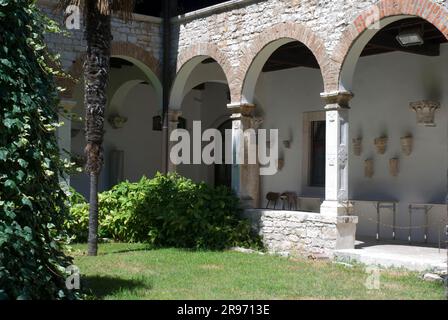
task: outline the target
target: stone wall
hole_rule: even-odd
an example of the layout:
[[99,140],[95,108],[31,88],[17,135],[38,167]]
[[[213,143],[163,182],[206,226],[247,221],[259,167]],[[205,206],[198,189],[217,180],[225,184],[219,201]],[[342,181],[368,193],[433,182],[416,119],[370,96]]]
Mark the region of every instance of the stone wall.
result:
[[[172,59],[177,62],[177,70],[185,61],[184,57],[192,57],[196,55],[210,55],[222,66],[227,77],[232,95],[232,103],[238,103],[241,98],[241,91],[248,67],[253,61],[254,54],[260,51],[268,43],[281,38],[293,38],[307,45],[319,61],[327,92],[339,90],[339,79],[342,66],[349,50],[358,36],[373,25],[387,17],[412,15],[421,17],[434,24],[448,38],[448,0],[283,0],[240,0],[222,4],[211,9],[189,14],[174,20],[177,37],[173,41],[174,50]],[[376,24],[381,28],[381,23]]]
[[[398,15],[413,15],[421,17],[432,23],[444,34],[448,37],[448,0],[265,0],[235,0],[172,19],[174,30],[172,63],[177,65],[177,70],[189,59],[198,55],[211,56],[223,67],[231,90],[232,103],[241,102],[242,89],[249,67],[261,49],[276,39],[289,38],[297,40],[305,44],[316,57],[320,65],[326,92],[334,91],[339,89],[340,72],[348,51],[360,34],[374,23],[388,17]],[[136,15],[128,24],[114,16],[112,23],[114,42],[127,44],[149,53],[160,63],[162,58],[162,27],[160,18]],[[70,72],[85,53],[85,41],[81,30],[69,31],[69,37],[51,34],[47,36],[47,43],[52,50],[61,54],[62,65]],[[53,9],[55,1],[41,0],[38,4],[56,21],[62,22],[64,13]]]
[[244,217],[250,220],[253,227],[263,239],[263,242],[269,252],[273,253],[300,256],[307,256],[311,255],[333,257],[333,250],[341,248],[341,236],[343,232],[338,231],[338,224],[347,224],[347,221],[341,221],[341,219],[349,219],[356,223],[357,217],[344,218],[340,217],[325,216],[320,214],[304,212],[255,209],[245,210]]
[[[228,53],[233,66],[238,66],[245,47],[249,47],[264,31],[279,23],[291,22],[305,24],[321,38],[325,40],[325,46],[330,53],[335,48],[347,27],[351,25],[359,15],[374,5],[385,1],[371,0],[271,0],[246,1],[242,0],[240,6],[236,5],[229,9],[217,10],[208,14],[205,10],[203,15],[194,14],[188,15],[176,21],[179,32],[176,44],[179,52],[196,43],[212,43],[222,48],[223,52]],[[448,0],[419,0],[415,1],[401,0],[388,1],[393,6],[400,6],[404,3],[411,2],[422,8],[428,3],[440,4],[448,8]]]
[[[162,58],[162,29],[161,20],[162,19],[134,14],[132,20],[127,23],[117,17],[113,17],[112,22],[112,26],[113,42],[131,44],[145,51],[150,52],[153,57],[160,62]],[[47,1],[39,1],[39,4],[43,11],[47,14],[54,20],[61,24],[62,29],[67,31],[69,35],[57,34],[47,34],[46,41],[51,50],[60,54],[63,67],[69,72],[78,59],[82,59],[86,50],[86,44],[82,30],[66,30],[63,24],[63,12],[59,9],[55,9],[54,1]]]

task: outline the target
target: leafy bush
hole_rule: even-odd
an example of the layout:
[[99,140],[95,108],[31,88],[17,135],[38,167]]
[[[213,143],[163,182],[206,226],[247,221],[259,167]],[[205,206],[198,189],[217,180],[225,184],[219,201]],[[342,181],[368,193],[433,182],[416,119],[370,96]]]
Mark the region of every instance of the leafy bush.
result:
[[64,236],[62,225],[66,212],[66,196],[59,183],[63,168],[59,155],[59,150],[55,134],[58,122],[58,94],[54,79],[55,72],[48,66],[58,64],[48,53],[43,38],[43,33],[56,30],[55,24],[42,14],[36,6],[36,1],[20,0],[0,0],[0,248],[0,299],[52,299],[77,298],[65,288],[65,268],[72,262],[63,254]]
[[[138,183],[122,182],[111,190],[99,194],[99,227],[98,234],[100,238],[107,238],[125,242],[137,242],[133,229],[129,223],[134,214],[138,199],[139,194],[141,199],[144,195],[143,191],[146,184],[149,180],[144,178]],[[88,238],[89,212],[89,206],[84,197],[72,189],[70,200],[71,205],[70,212],[70,216],[64,223],[65,228],[74,242],[86,242]]]
[[64,227],[67,232],[72,238],[71,240],[75,240],[79,242],[83,242],[87,241],[88,235],[89,211],[89,206],[84,197],[71,188],[69,192],[70,215],[64,222]]
[[256,238],[252,235],[250,224],[239,217],[241,212],[239,200],[230,190],[224,187],[212,188],[204,183],[196,184],[190,180],[174,174],[166,176],[158,175],[151,182],[149,186],[151,191],[147,193],[143,200],[136,209],[135,222],[136,239],[145,240],[157,246],[169,246],[189,248],[222,249],[226,247],[239,245],[250,246],[257,244]]
[[[239,217],[241,212],[239,200],[231,191],[224,187],[213,188],[203,183],[197,184],[176,174],[164,175],[159,174],[153,179],[142,178],[138,183],[124,182],[116,186],[111,190],[100,194],[100,222],[99,233],[101,237],[112,238],[119,241],[136,242],[146,242],[156,246],[162,246],[203,249],[221,249],[231,246],[260,246],[259,238],[252,234],[249,222]],[[71,221],[65,222],[69,230],[75,234],[78,241],[85,241],[87,235],[88,221],[88,206],[83,202],[79,204],[74,204],[71,211],[72,215]],[[77,218],[79,223],[71,222]]]

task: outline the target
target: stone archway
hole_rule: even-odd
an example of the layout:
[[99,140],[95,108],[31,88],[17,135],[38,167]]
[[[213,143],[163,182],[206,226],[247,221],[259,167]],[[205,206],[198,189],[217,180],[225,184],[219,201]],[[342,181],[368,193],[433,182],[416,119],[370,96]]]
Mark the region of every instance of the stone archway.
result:
[[287,22],[289,23],[280,23],[269,28],[262,32],[242,55],[243,59],[240,63],[239,69],[235,77],[238,81],[238,95],[232,98],[233,102],[253,103],[253,98],[256,82],[263,66],[271,54],[281,46],[289,42],[298,41],[305,45],[312,53],[319,64],[324,82],[325,89],[330,82],[331,84],[331,62],[327,53],[324,42],[316,33],[308,27],[302,24]]
[[405,18],[414,17],[419,17],[431,23],[448,39],[448,9],[433,1],[429,0],[380,0],[379,2],[363,12],[350,24],[341,36],[340,41],[333,52],[331,59],[335,63],[334,75],[329,78],[335,79],[330,83],[327,91],[351,91],[353,73],[360,54],[365,45],[371,40],[376,33],[389,24]]
[[199,43],[183,49],[178,55],[175,80],[171,89],[170,100],[170,108],[175,109],[180,109],[189,77],[193,71],[200,63],[208,58],[211,58],[217,62],[224,74],[226,79],[220,79],[220,82],[225,82],[229,84],[230,93],[232,97],[235,95],[235,85],[232,86],[234,76],[234,72],[231,66],[228,58],[216,45],[208,43]]
[[[153,85],[161,98],[162,89],[161,82],[161,69],[159,60],[150,52],[134,44],[123,42],[113,42],[111,48],[111,56],[126,59],[133,63],[143,71]],[[58,85],[66,89],[61,95],[64,98],[72,98],[77,84],[82,76],[83,69],[83,65],[85,58],[84,54],[76,59],[68,72],[69,78],[57,78]]]

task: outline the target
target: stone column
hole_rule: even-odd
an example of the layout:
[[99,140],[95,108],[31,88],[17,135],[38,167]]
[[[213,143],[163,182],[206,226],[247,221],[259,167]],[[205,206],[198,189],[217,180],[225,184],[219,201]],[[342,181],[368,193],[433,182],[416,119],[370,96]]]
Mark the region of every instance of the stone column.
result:
[[335,92],[331,93],[323,93],[322,96],[326,103],[326,165],[325,200],[321,207],[321,214],[323,215],[336,217],[337,229],[338,233],[337,240],[336,249],[354,248],[357,219],[353,214],[353,208],[348,199],[348,172],[349,138],[349,102],[353,96],[350,92]]
[[166,145],[168,148],[168,152],[166,153],[168,158],[166,159],[167,167],[167,172],[176,172],[176,165],[171,161],[170,154],[172,148],[175,144],[175,142],[171,142],[170,139],[171,133],[178,128],[179,118],[181,115],[181,110],[169,109],[168,114],[168,129],[167,127],[168,133],[168,142],[167,140]]
[[[244,208],[258,208],[260,204],[260,170],[258,162],[258,156],[255,152],[255,164],[249,164],[248,154],[249,148],[255,148],[257,152],[256,141],[256,136],[253,140],[241,133],[249,129],[257,130],[257,122],[253,115],[255,109],[255,105],[249,104],[232,104],[227,107],[232,110],[232,187],[241,200]],[[242,163],[237,162],[240,156]]]
[[[60,101],[59,120],[60,123],[63,123],[61,127],[58,128],[57,133],[58,142],[60,153],[62,159],[70,161],[71,155],[71,138],[72,124],[71,115],[73,111],[77,104],[74,100],[64,99]],[[70,185],[70,175],[65,175],[61,182],[64,182],[68,185]]]

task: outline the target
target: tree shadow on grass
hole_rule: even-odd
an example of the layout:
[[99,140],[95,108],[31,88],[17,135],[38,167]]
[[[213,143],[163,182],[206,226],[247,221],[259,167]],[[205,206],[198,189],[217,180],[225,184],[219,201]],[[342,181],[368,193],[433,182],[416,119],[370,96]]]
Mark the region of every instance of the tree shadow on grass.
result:
[[120,249],[115,250],[107,252],[100,252],[100,255],[107,255],[116,254],[127,253],[145,251],[150,251],[154,249],[155,248],[149,245],[144,247],[138,248]]
[[141,288],[144,288],[148,290],[152,289],[152,284],[148,285],[148,284],[141,280],[133,279],[126,279],[118,278],[107,276],[87,276],[82,278],[82,287],[86,292],[87,294],[91,295],[97,299],[103,299],[107,296],[113,296],[118,293],[122,291],[130,291]]

